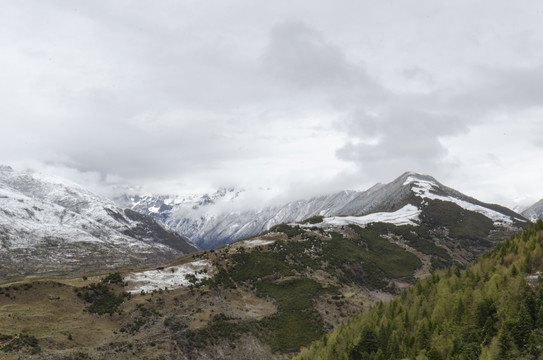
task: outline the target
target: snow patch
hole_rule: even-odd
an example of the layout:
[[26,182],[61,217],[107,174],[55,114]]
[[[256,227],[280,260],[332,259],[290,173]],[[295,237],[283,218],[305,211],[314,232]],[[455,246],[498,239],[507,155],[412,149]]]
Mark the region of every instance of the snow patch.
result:
[[[154,290],[165,289],[165,288],[172,289],[190,285],[191,284],[186,275],[194,275],[197,280],[201,280],[210,278],[213,268],[212,263],[208,260],[199,260],[192,262],[176,266],[167,267],[161,270],[150,270],[141,272],[129,273],[124,277],[124,281],[128,283],[127,290],[131,293],[140,293],[141,291],[150,292]],[[207,273],[202,271],[207,269]]]
[[403,185],[413,184],[412,189],[416,196],[433,200],[449,201],[454,203],[466,210],[479,213],[493,220],[495,225],[504,225],[514,223],[510,217],[485,207],[468,202],[463,200],[448,196],[438,195],[430,191],[439,185],[432,181],[424,180],[413,177],[408,177]]
[[250,248],[258,246],[269,245],[274,243],[276,241],[274,240],[269,240],[255,239],[253,240],[247,240],[243,241],[243,246]]
[[383,223],[388,223],[396,225],[418,225],[419,217],[421,211],[415,205],[408,204],[394,212],[381,212],[370,214],[363,216],[327,217],[329,218],[324,218],[322,222],[317,224],[310,224],[300,225],[303,227],[308,227],[339,226],[354,224],[363,226],[372,223],[382,222]]

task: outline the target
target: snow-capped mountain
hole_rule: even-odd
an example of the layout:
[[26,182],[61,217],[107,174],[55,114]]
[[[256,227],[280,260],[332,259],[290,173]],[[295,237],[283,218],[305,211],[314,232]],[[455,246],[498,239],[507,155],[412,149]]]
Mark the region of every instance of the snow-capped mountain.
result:
[[429,201],[445,201],[468,211],[479,213],[492,220],[496,226],[511,226],[525,220],[522,216],[500,205],[486,204],[443,185],[430,176],[407,172],[389,184],[378,184],[365,191],[344,191],[312,198],[294,201],[283,205],[265,207],[258,209],[239,211],[229,211],[225,204],[237,201],[240,197],[241,192],[234,189],[222,189],[212,195],[176,198],[168,196],[126,196],[120,199],[126,205],[137,211],[149,214],[186,236],[203,248],[212,248],[221,244],[256,235],[280,223],[297,222],[315,216],[359,216],[382,212],[394,212],[409,204],[422,211]]
[[122,209],[110,200],[106,199],[65,180],[30,172],[18,172],[6,166],[0,166],[0,277],[84,271],[88,272],[134,265],[142,265],[162,262],[188,252],[194,251],[198,248],[187,239],[167,229],[158,223],[151,217],[129,209]]
[[543,199],[541,199],[531,206],[523,211],[522,212],[521,214],[532,221],[536,221],[538,219],[543,219]]

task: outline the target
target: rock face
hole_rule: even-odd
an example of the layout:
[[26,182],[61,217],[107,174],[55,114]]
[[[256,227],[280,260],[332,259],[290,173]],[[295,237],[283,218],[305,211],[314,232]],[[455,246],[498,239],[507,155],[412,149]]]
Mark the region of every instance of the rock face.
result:
[[543,219],[543,199],[542,199],[537,202],[522,212],[522,215],[532,221],[534,221],[538,219]]
[[117,200],[124,206],[152,216],[178,232],[186,236],[203,248],[207,249],[256,235],[280,223],[299,221],[315,216],[330,216],[347,215],[354,216],[365,215],[375,212],[392,212],[400,209],[415,197],[421,199],[425,196],[434,199],[451,202],[465,208],[477,209],[480,213],[493,219],[503,219],[509,223],[519,220],[525,220],[522,216],[506,208],[491,204],[486,204],[443,185],[430,176],[407,172],[389,184],[378,184],[365,191],[344,191],[312,198],[299,200],[282,205],[242,211],[229,211],[227,205],[234,204],[243,196],[243,192],[235,189],[222,189],[211,195],[187,197],[179,197],[163,195],[143,196],[123,196]]
[[0,174],[0,277],[4,278],[45,274],[58,274],[99,271],[129,266],[159,263],[198,249],[187,239],[167,229],[151,217],[128,209],[123,209],[108,200],[65,180],[29,172],[17,172],[6,166],[1,166]]

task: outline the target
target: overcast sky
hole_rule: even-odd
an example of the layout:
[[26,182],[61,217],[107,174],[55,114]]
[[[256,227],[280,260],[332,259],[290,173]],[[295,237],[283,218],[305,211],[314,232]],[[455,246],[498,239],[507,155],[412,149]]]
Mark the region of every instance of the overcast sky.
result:
[[267,1],[244,0],[132,1],[23,1],[3,1],[0,6],[0,162],[19,169],[30,168],[69,178],[106,194],[126,186],[140,186],[139,192],[182,193],[228,186],[270,189],[273,193],[295,198],[342,189],[365,189],[377,182],[389,182],[407,170],[430,174],[443,183],[482,200],[511,206],[531,204],[543,196],[543,1],[466,0],[328,1],[311,0]]

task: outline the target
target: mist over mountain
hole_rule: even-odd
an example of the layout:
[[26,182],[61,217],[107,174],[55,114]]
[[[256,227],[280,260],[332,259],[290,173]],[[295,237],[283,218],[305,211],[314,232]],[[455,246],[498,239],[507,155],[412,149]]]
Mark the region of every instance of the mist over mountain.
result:
[[[212,194],[179,197],[164,195],[125,195],[116,199],[119,204],[152,216],[178,232],[186,236],[203,248],[209,249],[219,245],[258,234],[280,223],[301,221],[314,216],[366,215],[375,212],[389,212],[397,210],[414,199],[421,199],[420,189],[428,189],[427,195],[433,198],[456,203],[460,206],[476,210],[494,221],[501,221],[506,224],[519,220],[525,220],[522,216],[507,208],[497,205],[484,203],[441,184],[431,176],[407,172],[388,184],[378,184],[365,191],[347,190],[320,196],[288,202],[282,205],[266,206],[257,209],[254,203],[247,211],[241,206],[236,206],[243,198],[244,194],[242,190],[223,188]],[[423,188],[417,187],[420,183]]]

